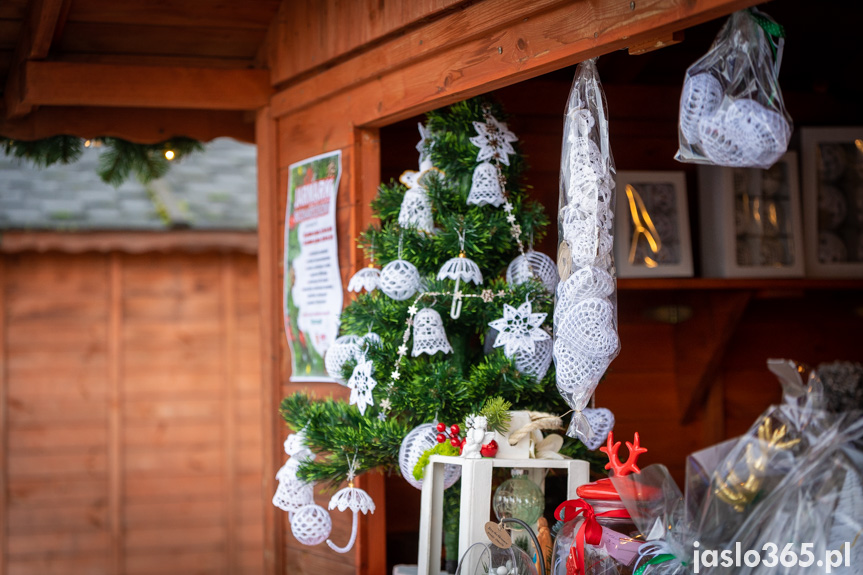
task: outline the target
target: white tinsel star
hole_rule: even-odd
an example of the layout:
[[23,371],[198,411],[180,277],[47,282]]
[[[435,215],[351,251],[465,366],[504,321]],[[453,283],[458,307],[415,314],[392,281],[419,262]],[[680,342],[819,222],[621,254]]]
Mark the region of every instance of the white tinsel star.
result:
[[348,386],[351,390],[349,402],[352,405],[356,404],[361,414],[364,415],[365,408],[372,405],[372,391],[378,383],[372,378],[373,362],[361,356],[348,382]]
[[473,122],[474,127],[479,135],[470,138],[470,142],[480,148],[476,161],[480,162],[494,158],[509,166],[509,155],[516,153],[511,143],[517,141],[517,137],[507,128],[506,124],[493,117],[489,117],[489,123]]
[[415,316],[418,311],[418,307],[414,304],[413,304],[408,308],[408,312],[410,316]]
[[504,303],[504,317],[493,321],[487,324],[499,332],[493,347],[504,346],[504,354],[511,359],[517,351],[522,350],[531,354],[535,352],[535,342],[549,339],[549,335],[540,326],[546,318],[547,313],[532,313],[532,307],[530,302],[526,302],[517,309]]
[[385,398],[380,401],[379,405],[381,409],[385,411],[389,411],[391,408],[391,402],[389,398]]
[[406,345],[403,344],[397,348],[397,353],[399,356],[403,356],[407,354],[407,349]]
[[510,212],[514,209],[512,205],[509,201],[506,201],[503,206],[503,209],[507,212],[509,213]]

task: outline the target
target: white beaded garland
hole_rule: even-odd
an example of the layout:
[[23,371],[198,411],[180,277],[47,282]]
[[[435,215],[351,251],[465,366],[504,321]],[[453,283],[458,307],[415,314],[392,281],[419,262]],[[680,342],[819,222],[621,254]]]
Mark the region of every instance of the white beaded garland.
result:
[[361,338],[354,335],[346,335],[338,338],[331,344],[326,353],[324,358],[325,368],[330,376],[343,384],[345,383],[341,373],[344,365],[347,361],[355,358],[360,351]]
[[316,545],[324,542],[330,535],[332,528],[332,522],[329,513],[321,506],[314,504],[310,504],[296,511],[291,519],[291,530],[293,535],[301,544],[309,546]]
[[380,280],[381,281],[380,288],[387,296],[398,301],[402,301],[407,299],[414,295],[420,286],[420,276],[416,267],[411,263],[405,260],[397,259],[387,264],[382,270]]
[[506,272],[506,282],[512,285],[519,285],[535,277],[544,284],[549,293],[553,293],[559,280],[555,261],[544,253],[529,249],[522,255],[517,256],[509,265]]
[[[436,425],[432,423],[427,423],[416,426],[403,440],[399,452],[399,468],[404,479],[411,485],[417,489],[422,489],[422,480],[416,480],[413,475],[414,467],[424,452],[436,445],[436,438],[437,434]],[[449,488],[461,477],[461,466],[451,465],[446,465],[444,473],[444,489]]]

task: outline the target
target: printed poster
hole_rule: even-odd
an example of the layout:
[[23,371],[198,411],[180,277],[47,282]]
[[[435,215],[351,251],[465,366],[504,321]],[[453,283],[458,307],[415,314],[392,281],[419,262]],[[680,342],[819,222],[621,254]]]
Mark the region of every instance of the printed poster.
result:
[[326,372],[323,359],[325,352],[338,334],[339,318],[343,302],[343,291],[339,269],[336,230],[336,202],[341,170],[341,150],[303,160],[290,166],[285,227],[284,298],[285,328],[292,359],[291,381],[334,381]]

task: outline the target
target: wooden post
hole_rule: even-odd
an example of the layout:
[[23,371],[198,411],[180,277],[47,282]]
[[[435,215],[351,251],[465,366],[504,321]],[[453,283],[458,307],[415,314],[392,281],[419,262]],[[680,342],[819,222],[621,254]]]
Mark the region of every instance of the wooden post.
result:
[[7,446],[8,434],[7,407],[7,396],[8,392],[6,362],[6,288],[5,257],[0,255],[0,464],[0,505],[0,545],[0,575],[6,575],[8,558],[7,548],[8,494],[8,483],[7,472],[8,450]]
[[238,562],[237,541],[239,534],[237,516],[238,512],[236,492],[237,486],[237,468],[236,445],[238,441],[236,419],[236,363],[235,359],[236,347],[236,284],[233,257],[229,252],[221,255],[221,281],[223,352],[222,381],[224,438],[222,444],[225,468],[225,529],[226,533],[225,560],[228,575],[241,575]]
[[258,112],[256,120],[256,139],[258,146],[258,260],[260,299],[262,412],[261,416],[263,428],[263,461],[262,494],[264,509],[264,573],[271,575],[279,573],[285,567],[284,524],[278,510],[273,506],[271,500],[275,474],[279,465],[277,444],[281,434],[277,413],[281,394],[279,376],[279,339],[282,335],[282,311],[278,270],[280,249],[278,235],[280,214],[278,208],[278,141],[276,135],[276,125],[267,107]]
[[122,372],[122,299],[123,293],[122,270],[122,255],[118,252],[113,252],[108,257],[109,290],[108,341],[108,391],[109,395],[108,416],[108,474],[109,517],[111,541],[111,561],[114,573],[121,575],[125,572],[123,522],[123,471]]

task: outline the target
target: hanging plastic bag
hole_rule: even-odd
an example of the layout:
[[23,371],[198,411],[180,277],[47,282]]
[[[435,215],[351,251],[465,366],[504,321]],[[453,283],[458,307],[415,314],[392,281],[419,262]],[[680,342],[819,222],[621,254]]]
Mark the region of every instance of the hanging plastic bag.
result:
[[609,144],[607,107],[594,60],[588,60],[578,65],[566,109],[560,179],[558,269],[561,280],[557,287],[554,320],[554,354],[558,389],[574,412],[567,434],[590,445],[596,443],[596,432],[583,413],[607,367],[620,351],[617,329],[616,286],[612,253],[615,171]]
[[687,69],[680,105],[679,128],[679,150],[675,157],[678,161],[724,166],[769,168],[786,152],[792,130],[792,121],[785,108],[778,80],[784,42],[784,29],[764,13],[752,8],[734,13],[722,28],[709,52]]

